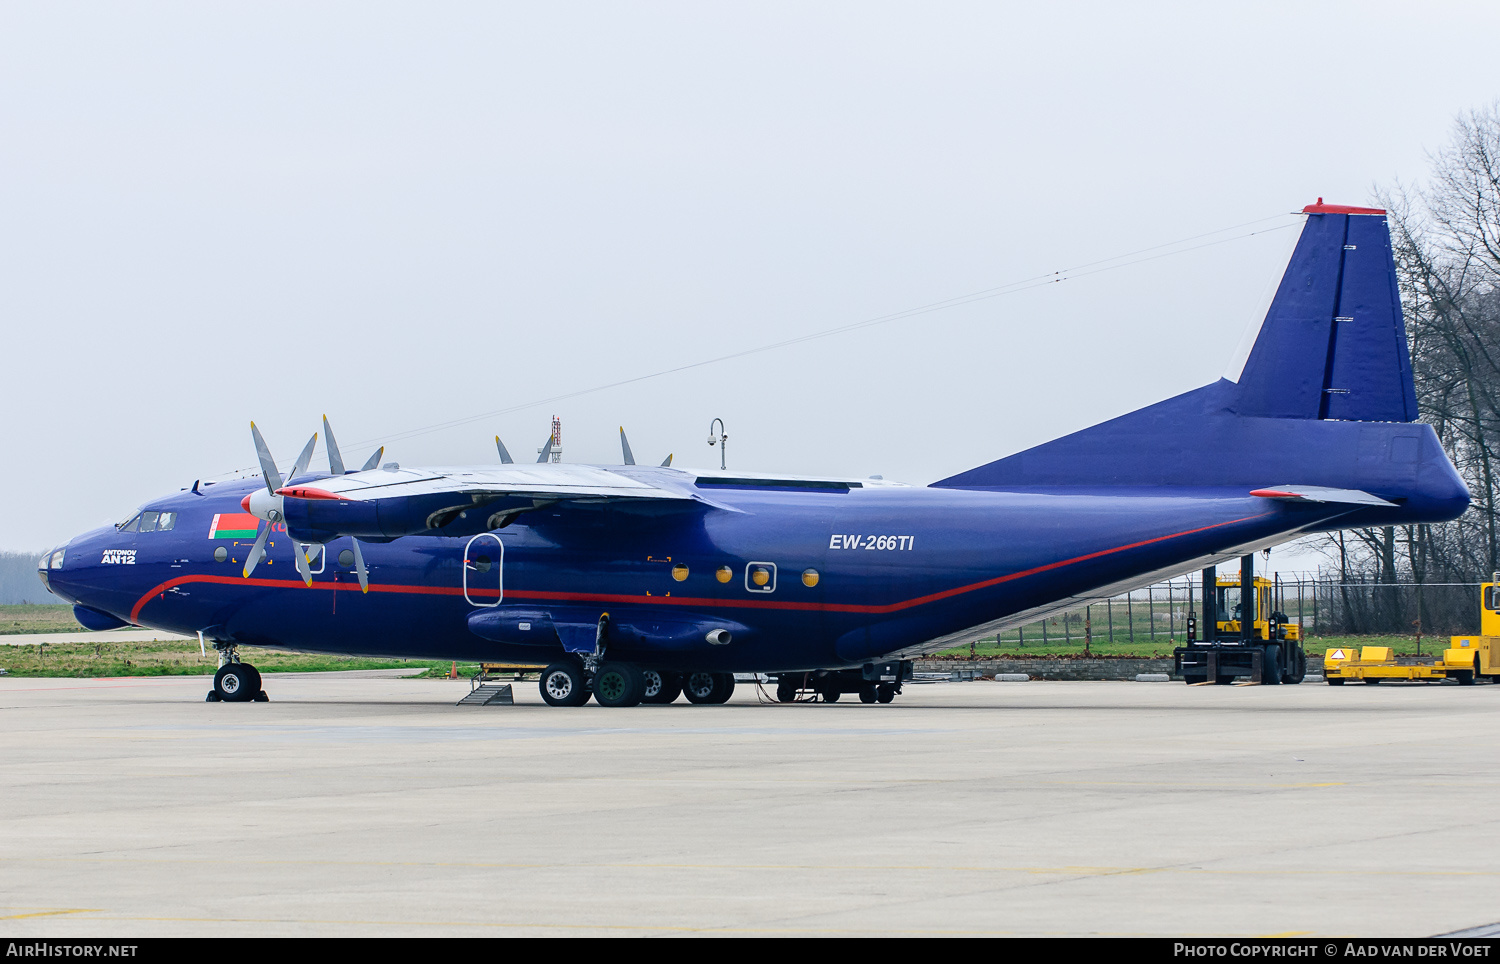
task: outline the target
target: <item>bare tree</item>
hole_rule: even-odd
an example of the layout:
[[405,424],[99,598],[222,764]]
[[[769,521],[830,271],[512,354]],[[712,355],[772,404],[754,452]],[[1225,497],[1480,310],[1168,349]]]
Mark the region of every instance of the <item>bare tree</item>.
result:
[[[1422,581],[1472,581],[1500,569],[1500,361],[1500,103],[1458,117],[1448,144],[1432,156],[1432,177],[1422,186],[1397,185],[1377,190],[1378,203],[1388,211],[1417,394],[1423,420],[1431,424],[1471,490],[1472,508],[1460,519],[1441,525],[1356,530],[1347,538],[1337,534],[1322,538],[1318,543],[1343,577],[1384,583],[1406,578]],[[1382,622],[1400,622],[1403,617],[1393,613]]]

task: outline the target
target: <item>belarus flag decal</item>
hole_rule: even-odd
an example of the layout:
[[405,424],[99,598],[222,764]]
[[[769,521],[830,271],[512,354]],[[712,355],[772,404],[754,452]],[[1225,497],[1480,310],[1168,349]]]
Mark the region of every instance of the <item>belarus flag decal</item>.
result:
[[260,521],[256,516],[246,513],[225,513],[214,515],[209,532],[209,539],[252,539],[256,537]]

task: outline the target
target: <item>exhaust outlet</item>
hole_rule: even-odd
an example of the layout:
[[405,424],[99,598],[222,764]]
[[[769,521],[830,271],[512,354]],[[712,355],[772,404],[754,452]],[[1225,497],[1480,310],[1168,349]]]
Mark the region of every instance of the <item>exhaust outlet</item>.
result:
[[722,629],[715,629],[708,632],[705,637],[709,644],[718,646],[731,644],[732,636],[729,631]]

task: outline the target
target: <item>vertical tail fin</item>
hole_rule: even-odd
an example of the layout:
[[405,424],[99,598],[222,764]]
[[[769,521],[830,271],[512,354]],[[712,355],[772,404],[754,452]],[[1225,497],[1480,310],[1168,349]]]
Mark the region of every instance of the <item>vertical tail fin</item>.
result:
[[1418,498],[1417,477],[1427,478],[1443,511],[1467,504],[1467,493],[1430,426],[1412,425],[1418,413],[1387,222],[1384,211],[1321,204],[1305,207],[1306,221],[1291,260],[1239,374],[934,483],[938,486],[985,487],[1108,485],[1263,485],[1283,477],[1305,484],[1378,492],[1390,498]]
[[1304,207],[1308,220],[1233,392],[1230,409],[1245,416],[1409,423],[1417,418],[1417,407],[1388,226],[1384,210],[1322,204]]

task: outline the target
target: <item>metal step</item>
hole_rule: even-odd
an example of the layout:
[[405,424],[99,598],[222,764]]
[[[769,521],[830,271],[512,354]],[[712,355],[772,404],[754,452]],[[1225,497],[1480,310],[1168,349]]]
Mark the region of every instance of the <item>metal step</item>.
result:
[[501,684],[496,683],[478,686],[473,691],[455,705],[514,705],[511,683]]

